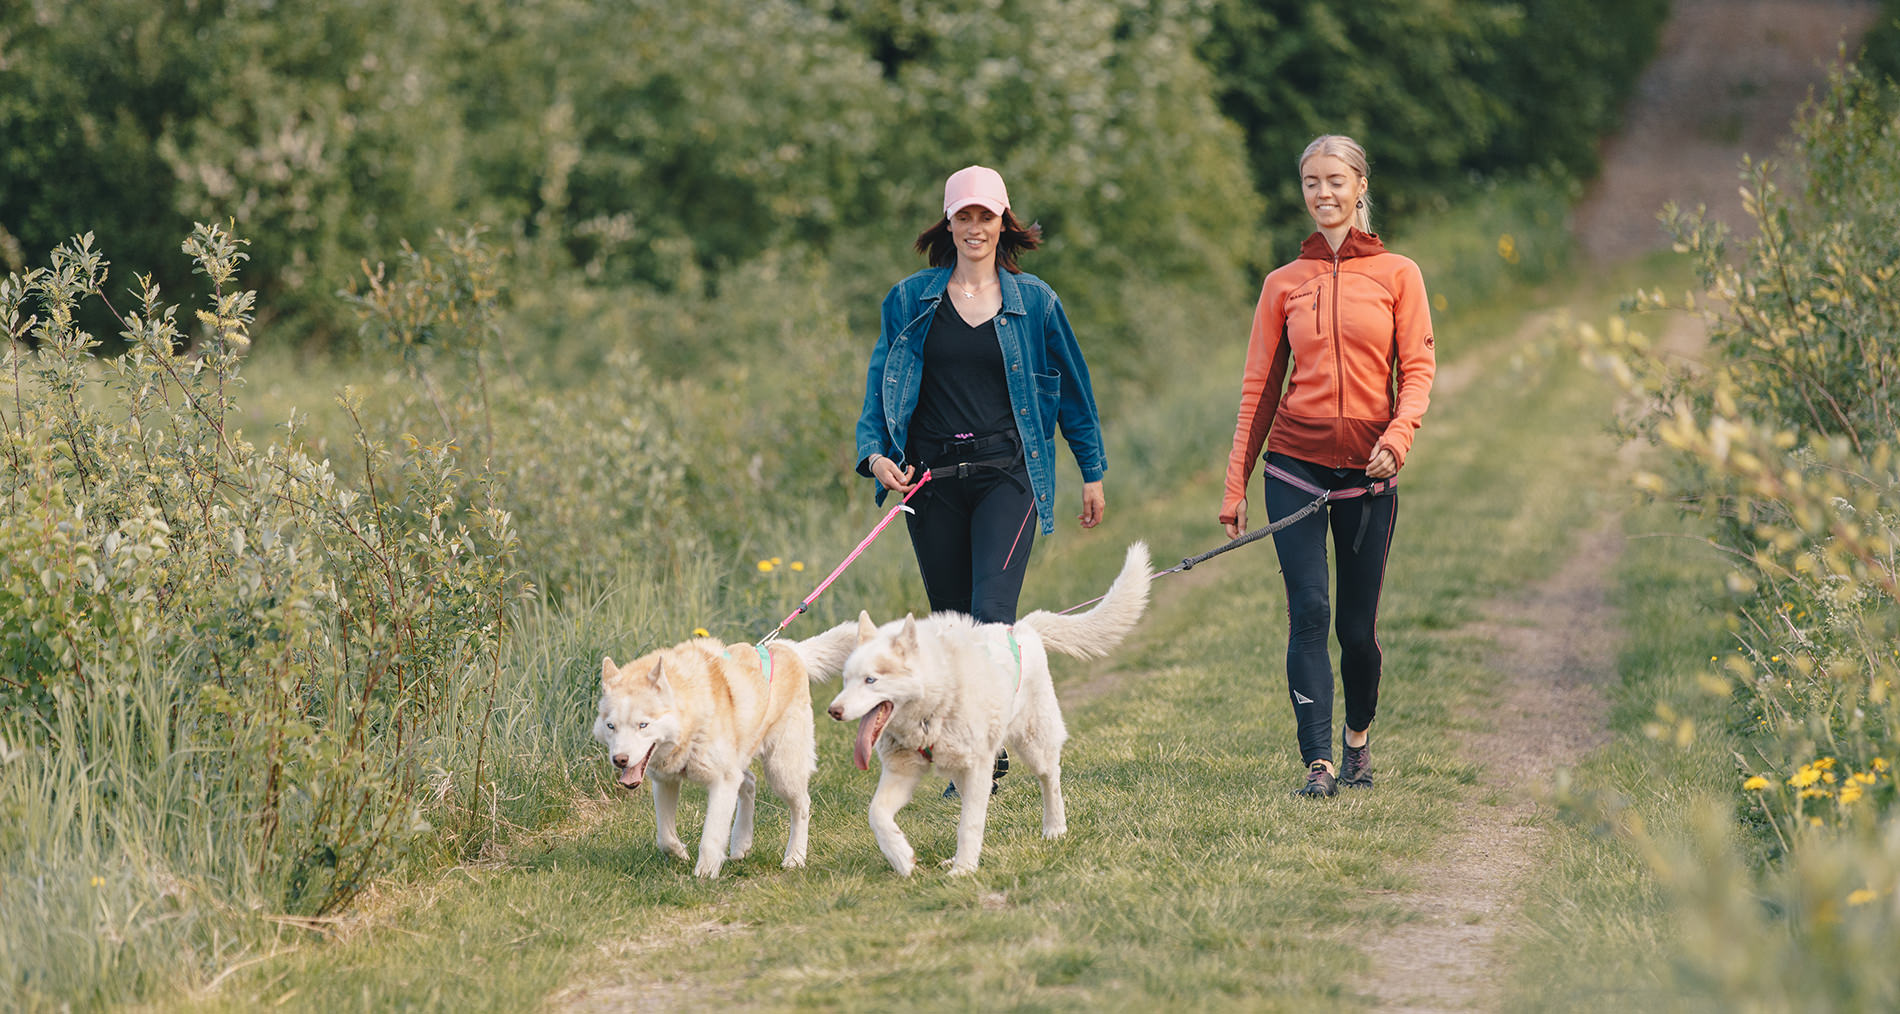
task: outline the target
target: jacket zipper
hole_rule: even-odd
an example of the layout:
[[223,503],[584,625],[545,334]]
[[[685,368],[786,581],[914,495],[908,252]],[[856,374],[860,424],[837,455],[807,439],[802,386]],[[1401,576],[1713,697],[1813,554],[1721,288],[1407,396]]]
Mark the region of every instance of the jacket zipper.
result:
[[1331,304],[1332,316],[1332,343],[1335,361],[1335,388],[1336,400],[1335,429],[1335,449],[1343,446],[1343,389],[1345,381],[1339,328],[1338,305],[1340,255],[1337,248],[1334,252],[1332,272],[1333,287]]

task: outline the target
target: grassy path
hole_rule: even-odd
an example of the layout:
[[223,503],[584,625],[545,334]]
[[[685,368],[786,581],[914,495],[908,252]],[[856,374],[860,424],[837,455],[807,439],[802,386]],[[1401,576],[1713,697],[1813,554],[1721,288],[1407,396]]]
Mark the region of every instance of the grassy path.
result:
[[[995,800],[981,872],[952,881],[934,867],[953,850],[954,804],[926,794],[902,815],[921,859],[918,877],[900,881],[884,865],[863,818],[875,777],[850,768],[850,730],[821,717],[810,869],[788,873],[776,866],[785,831],[783,807],[762,793],[756,851],[710,884],[653,849],[651,802],[606,795],[567,828],[495,861],[383,896],[331,943],[305,946],[237,972],[193,1009],[380,1010],[891,1009],[904,1006],[1030,1010],[1156,1009],[1271,1010],[1370,1005],[1429,966],[1421,956],[1378,946],[1432,922],[1421,903],[1474,827],[1510,827],[1531,819],[1487,756],[1511,682],[1499,666],[1497,607],[1553,576],[1622,501],[1613,450],[1599,425],[1610,393],[1568,361],[1510,355],[1536,305],[1500,311],[1440,336],[1446,362],[1482,364],[1435,404],[1408,471],[1380,633],[1387,660],[1373,789],[1314,804],[1289,797],[1300,775],[1283,687],[1284,607],[1270,548],[1260,545],[1158,583],[1154,608],[1130,644],[1105,663],[1057,663],[1072,738],[1064,759],[1071,833],[1055,843],[1041,840],[1034,785],[1013,780]],[[1130,538],[1146,538],[1163,564],[1218,542],[1213,516],[1238,363],[1211,363],[1205,390],[1146,410],[1119,461],[1112,522],[1094,534],[1066,532],[1039,548],[1025,605],[1065,605],[1100,592]],[[1146,463],[1186,453],[1210,466],[1174,488],[1144,487]],[[1506,878],[1484,920],[1508,921],[1521,892]],[[696,828],[704,794],[687,792],[681,826]],[[1497,991],[1482,989],[1445,1002],[1489,1006]],[[1594,315],[1586,294],[1565,300]]]

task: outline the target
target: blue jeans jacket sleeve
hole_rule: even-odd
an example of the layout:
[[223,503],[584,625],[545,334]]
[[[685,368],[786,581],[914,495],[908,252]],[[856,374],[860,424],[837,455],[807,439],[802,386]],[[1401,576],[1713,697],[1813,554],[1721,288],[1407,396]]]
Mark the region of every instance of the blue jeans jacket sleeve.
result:
[[1071,326],[1058,298],[1050,298],[1043,330],[1048,353],[1061,378],[1058,420],[1063,436],[1076,460],[1084,482],[1100,481],[1105,474],[1106,464],[1099,419],[1088,369]]
[[[892,446],[887,418],[885,394],[885,368],[896,336],[906,322],[897,319],[904,311],[903,304],[909,302],[900,296],[903,285],[892,287],[883,302],[880,315],[880,333],[872,353],[866,376],[864,401],[855,431],[856,449],[856,470],[863,475],[870,476],[868,461],[873,454],[883,454],[902,464],[903,448]],[[882,502],[885,489],[878,485],[878,503]]]

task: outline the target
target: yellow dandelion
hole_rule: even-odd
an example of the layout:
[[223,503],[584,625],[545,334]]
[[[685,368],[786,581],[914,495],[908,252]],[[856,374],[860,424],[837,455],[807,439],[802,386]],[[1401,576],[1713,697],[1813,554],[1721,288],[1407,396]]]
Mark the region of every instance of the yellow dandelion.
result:
[[781,565],[783,561],[780,557],[775,556],[770,558],[770,562],[775,566]]
[[1835,774],[1830,771],[1828,772],[1824,772],[1821,777],[1822,781],[1828,784],[1833,784],[1837,781]]
[[1818,787],[1809,787],[1801,789],[1799,796],[1804,799],[1813,798],[1826,798],[1831,795],[1831,791],[1827,789]]
[[1852,892],[1847,896],[1846,901],[1849,906],[1858,906],[1874,901],[1878,896],[1872,889],[1862,888]]
[[1882,773],[1886,772],[1889,766],[1888,762],[1882,757],[1875,757],[1872,761],[1871,765],[1874,771]]
[[1833,768],[1837,763],[1835,758],[1830,756],[1820,758],[1813,762],[1814,767],[1824,771]]
[[1824,825],[1824,821],[1819,817],[1810,817],[1808,818],[1810,826],[1815,827],[1821,827]]
[[1863,794],[1863,790],[1859,784],[1849,783],[1840,790],[1838,801],[1843,805],[1851,804],[1859,800]]
[[1820,780],[1821,772],[1810,765],[1805,765],[1786,781],[1788,785],[1798,788],[1805,788]]
[[1511,234],[1506,233],[1499,236],[1497,243],[1497,251],[1499,256],[1508,263],[1517,264],[1519,257],[1514,238]]
[[1769,780],[1760,775],[1754,775],[1746,779],[1743,785],[1744,790],[1757,791],[1767,789],[1770,785]]
[[106,881],[102,876],[95,876],[90,879],[90,885],[95,888],[102,887],[105,885]]
[[694,637],[702,638],[709,637],[710,633],[706,628],[700,627],[695,627],[692,632]]
[[789,566],[792,571],[797,572],[802,572],[805,566],[802,561],[793,561]]
[[766,559],[761,559],[757,564],[757,569],[763,573],[768,573],[772,571],[776,565],[772,560]]
[[1771,662],[1777,662],[1781,661],[1781,657],[1779,654],[1771,655]]
[[1877,776],[1869,772],[1859,772],[1851,776],[1850,782],[1859,784],[1864,786],[1874,784],[1877,780]]

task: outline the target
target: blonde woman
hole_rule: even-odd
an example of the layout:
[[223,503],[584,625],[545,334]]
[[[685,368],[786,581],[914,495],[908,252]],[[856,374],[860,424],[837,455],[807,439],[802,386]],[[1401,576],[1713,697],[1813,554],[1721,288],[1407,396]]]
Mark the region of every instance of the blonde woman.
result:
[[[1273,535],[1286,588],[1290,626],[1285,667],[1305,776],[1297,796],[1332,797],[1338,785],[1369,787],[1372,783],[1369,733],[1378,702],[1382,661],[1375,623],[1398,506],[1396,483],[1428,405],[1435,368],[1433,335],[1424,281],[1414,261],[1386,250],[1370,229],[1369,164],[1364,148],[1346,136],[1325,135],[1308,145],[1298,162],[1304,204],[1316,227],[1294,260],[1267,275],[1254,317],[1220,517],[1230,539],[1247,531],[1247,490],[1256,462],[1264,463],[1263,501],[1269,522],[1291,515],[1325,493],[1327,508]],[[1328,643],[1329,623],[1342,644],[1339,675],[1345,698],[1342,762],[1336,768],[1331,743],[1334,678]],[[1336,562],[1336,610],[1329,601],[1328,533]]]

